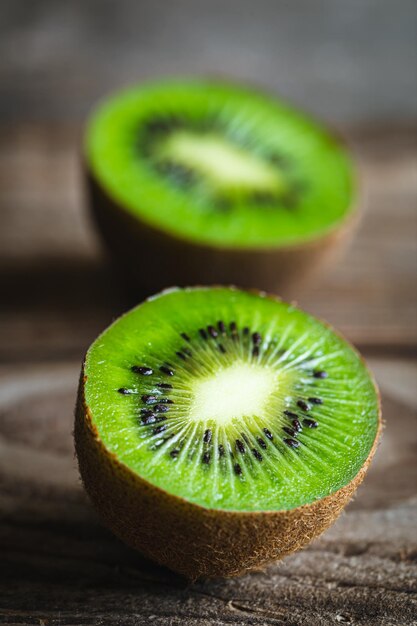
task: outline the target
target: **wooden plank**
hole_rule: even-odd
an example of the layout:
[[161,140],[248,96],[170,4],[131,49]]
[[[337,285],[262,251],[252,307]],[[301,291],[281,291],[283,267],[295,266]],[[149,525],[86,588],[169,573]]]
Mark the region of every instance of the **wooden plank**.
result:
[[[0,201],[2,209],[2,227],[0,231],[0,292],[3,296],[0,317],[0,358],[19,360],[81,355],[91,340],[114,316],[130,304],[123,296],[100,256],[100,248],[84,207],[78,155],[80,131],[77,126],[23,124],[0,128]],[[300,295],[299,302],[309,310],[332,323],[356,343],[366,347],[395,346],[414,349],[417,345],[417,291],[414,285],[417,262],[417,181],[416,172],[417,152],[411,129],[395,129],[371,132],[349,133],[349,139],[357,156],[368,193],[368,208],[352,247],[331,273]],[[137,293],[137,301],[144,297]]]
[[393,128],[383,132],[367,131],[346,135],[357,158],[358,167],[361,174],[365,208],[362,223],[349,251],[329,275],[311,287],[308,292],[300,297],[300,303],[312,312],[328,320],[355,342],[363,346],[388,346],[395,343],[405,347],[416,346],[417,336],[417,152],[416,133],[408,128],[399,133]]
[[265,570],[234,580],[202,582],[190,587],[172,573],[145,560],[124,546],[102,527],[81,488],[73,454],[72,417],[78,374],[79,362],[22,363],[0,367],[0,612],[0,624],[46,624],[50,626],[81,624],[102,625],[250,625],[329,625],[340,624],[387,626],[416,624],[417,606],[417,536],[415,531],[417,462],[414,451],[417,440],[415,427],[417,362],[407,359],[374,358],[370,361],[382,390],[386,429],[376,459],[358,495],[335,525],[307,549]]

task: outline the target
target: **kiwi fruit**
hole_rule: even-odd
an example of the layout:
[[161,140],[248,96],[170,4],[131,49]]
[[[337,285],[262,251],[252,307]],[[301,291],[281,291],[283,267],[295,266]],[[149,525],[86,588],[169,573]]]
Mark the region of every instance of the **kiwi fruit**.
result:
[[373,380],[359,354],[329,327],[289,303],[263,293],[245,291],[232,287],[173,288],[150,298],[114,322],[89,348],[81,372],[75,423],[75,443],[82,480],[91,500],[116,535],[148,557],[189,578],[239,575],[278,559],[306,545],[334,521],[361,482],[374,453],[380,429],[379,397]]
[[300,284],[334,257],[348,237],[356,220],[356,197],[351,160],[345,149],[318,124],[279,100],[250,88],[222,82],[199,79],[172,80],[131,88],[107,99],[93,112],[85,133],[84,160],[91,207],[97,224],[127,283],[142,293],[152,293],[169,285],[208,284],[234,284],[247,288],[259,288],[285,295],[296,293]]

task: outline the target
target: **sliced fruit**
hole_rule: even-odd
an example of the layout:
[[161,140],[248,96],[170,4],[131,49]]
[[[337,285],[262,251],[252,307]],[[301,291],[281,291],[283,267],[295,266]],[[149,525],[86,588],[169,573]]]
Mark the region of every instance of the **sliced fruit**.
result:
[[362,479],[374,451],[380,422],[378,396],[372,379],[358,353],[328,327],[293,306],[270,297],[229,288],[205,288],[172,289],[150,299],[120,318],[93,343],[87,354],[82,373],[75,427],[76,446],[82,478],[91,498],[115,533],[145,554],[193,579],[200,576],[233,575],[284,555],[306,544],[334,520]]
[[229,282],[272,289],[281,288],[314,269],[350,229],[355,205],[351,162],[344,149],[319,125],[279,100],[237,85],[195,79],[163,82],[130,89],[107,100],[94,113],[87,128],[85,148],[86,163],[94,214],[106,240],[127,275],[143,286],[175,284],[186,284],[190,281]]

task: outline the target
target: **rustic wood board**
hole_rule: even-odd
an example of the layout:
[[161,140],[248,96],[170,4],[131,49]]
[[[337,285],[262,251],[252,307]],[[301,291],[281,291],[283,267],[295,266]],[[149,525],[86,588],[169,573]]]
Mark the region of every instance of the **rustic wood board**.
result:
[[189,586],[172,573],[145,560],[125,547],[101,526],[80,485],[72,444],[72,417],[79,363],[70,361],[39,364],[25,363],[0,368],[0,553],[0,624],[42,624],[50,626],[83,624],[100,625],[241,625],[325,625],[342,624],[387,626],[417,624],[417,550],[415,486],[417,482],[415,411],[417,404],[416,384],[417,365],[410,359],[378,357],[370,360],[382,389],[386,429],[374,463],[358,495],[335,525],[307,549],[263,571],[237,579],[212,581]]

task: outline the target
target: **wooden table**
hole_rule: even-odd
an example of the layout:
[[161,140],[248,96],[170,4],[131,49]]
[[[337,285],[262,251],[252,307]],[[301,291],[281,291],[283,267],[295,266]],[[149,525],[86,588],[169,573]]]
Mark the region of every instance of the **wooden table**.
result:
[[263,571],[235,580],[204,582],[192,586],[126,548],[101,526],[81,487],[74,458],[72,435],[73,408],[80,360],[91,339],[128,305],[111,280],[83,207],[77,156],[78,126],[18,123],[0,128],[0,484],[0,624],[57,625],[185,625],[206,626],[214,624],[293,625],[374,624],[380,626],[417,624],[416,584],[417,534],[416,408],[417,404],[417,295],[414,281],[417,261],[416,152],[412,127],[348,132],[362,170],[369,200],[361,230],[347,255],[322,282],[300,295],[299,303],[337,326],[365,353],[381,387],[386,429],[376,459],[355,500],[334,526],[308,548]]

